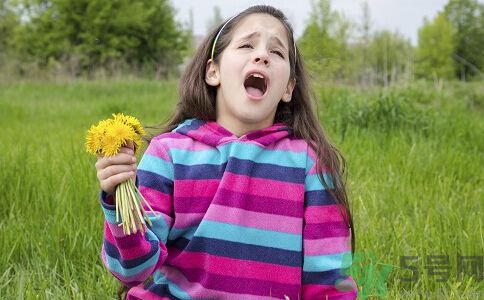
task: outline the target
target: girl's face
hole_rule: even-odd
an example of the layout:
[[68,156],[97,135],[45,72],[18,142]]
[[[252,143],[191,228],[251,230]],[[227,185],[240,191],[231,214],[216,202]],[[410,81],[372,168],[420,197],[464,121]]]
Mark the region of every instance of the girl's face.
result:
[[295,85],[294,80],[290,80],[289,47],[294,47],[288,43],[287,32],[284,26],[278,19],[266,14],[252,14],[241,20],[231,34],[231,41],[227,47],[222,53],[218,65],[211,60],[207,61],[206,75],[205,80],[209,85],[217,87],[216,106],[217,122],[239,136],[249,131],[268,127],[273,124],[277,106],[280,101],[289,102]]

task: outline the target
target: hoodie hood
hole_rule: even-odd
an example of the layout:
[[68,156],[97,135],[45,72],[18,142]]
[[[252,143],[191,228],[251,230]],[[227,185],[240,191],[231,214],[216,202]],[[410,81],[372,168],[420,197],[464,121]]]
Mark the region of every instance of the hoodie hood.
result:
[[264,146],[267,146],[285,138],[293,135],[293,130],[285,124],[281,123],[275,123],[271,126],[266,128],[252,131],[240,137],[238,137],[214,121],[208,121],[192,118],[193,119],[188,119],[178,125],[173,131],[186,136],[210,146],[216,147],[220,145],[228,142],[237,140],[241,142],[250,141],[258,143]]

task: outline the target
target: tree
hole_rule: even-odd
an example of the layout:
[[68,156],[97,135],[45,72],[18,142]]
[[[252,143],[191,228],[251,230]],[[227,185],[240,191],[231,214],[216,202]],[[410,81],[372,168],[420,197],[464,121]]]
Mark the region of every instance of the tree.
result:
[[406,76],[410,67],[412,49],[410,41],[401,36],[398,32],[393,33],[387,30],[383,30],[375,33],[369,47],[369,53],[372,53],[369,57],[369,63],[377,79],[377,83],[386,86],[397,81],[401,78]]
[[362,16],[361,23],[358,27],[359,31],[359,36],[358,43],[355,45],[353,53],[354,56],[353,61],[356,69],[354,72],[353,77],[359,82],[365,86],[370,85],[373,81],[372,75],[373,75],[370,63],[370,57],[369,46],[372,38],[371,34],[372,30],[372,25],[370,8],[366,0],[362,5]]
[[306,63],[314,75],[320,78],[329,79],[341,79],[345,77],[346,71],[345,67],[348,63],[349,56],[348,47],[348,39],[352,24],[341,14],[331,10],[331,0],[319,0],[312,3],[312,11],[309,22],[302,36],[298,42]]
[[27,11],[28,20],[19,31],[16,42],[18,51],[21,55],[37,62],[42,66],[48,65],[51,61],[64,62],[72,62],[77,66],[76,75],[83,73],[89,73],[99,68],[109,69],[116,64],[125,65],[134,70],[148,70],[153,72],[158,76],[165,76],[181,62],[182,56],[187,47],[189,39],[189,34],[175,23],[173,9],[167,0],[147,0],[137,1],[115,0],[110,1],[94,0],[23,0],[22,7]]
[[464,80],[467,78],[484,74],[484,4],[480,3],[476,0],[450,0],[444,8],[444,14],[456,30],[455,39],[455,51],[453,57],[456,63],[457,76]]
[[415,72],[418,77],[430,79],[438,78],[449,79],[453,77],[455,73],[453,60],[454,48],[454,30],[451,23],[446,18],[443,14],[439,13],[431,23],[426,19],[424,19],[424,25],[419,29],[418,36],[418,48],[415,57]]
[[0,0],[0,61],[1,63],[2,56],[6,56],[11,47],[11,39],[13,35],[15,28],[18,26],[19,22],[18,18],[12,10],[10,6],[9,1],[5,0]]

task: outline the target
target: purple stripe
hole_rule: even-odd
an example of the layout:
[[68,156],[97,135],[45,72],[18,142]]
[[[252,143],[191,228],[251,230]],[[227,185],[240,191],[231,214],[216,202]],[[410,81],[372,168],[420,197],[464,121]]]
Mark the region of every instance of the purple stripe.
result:
[[327,223],[306,224],[304,230],[304,235],[305,239],[320,239],[334,237],[345,237],[350,235],[350,231],[347,225],[343,222],[325,222]]
[[[244,278],[239,276],[235,277],[213,274],[209,273],[204,270],[196,269],[188,269],[177,267],[189,281],[201,283],[204,287],[211,289],[219,290],[232,293],[252,294],[256,295],[267,296],[272,295],[272,297],[280,298],[284,298],[284,294],[288,296],[292,299],[296,299],[300,290],[299,284],[284,284],[271,281],[260,280]],[[236,269],[229,269],[228,273],[236,274]]]
[[283,199],[260,196],[235,192],[221,188],[213,199],[213,203],[228,206],[240,208],[251,211],[267,213],[295,217],[303,218],[303,203]]
[[176,197],[175,195],[174,202],[174,208],[175,212],[186,213],[202,213],[206,212],[212,201],[214,197]]
[[260,196],[235,192],[223,189],[219,189],[218,193],[213,197],[175,197],[174,200],[174,208],[175,212],[186,213],[204,213],[212,203],[227,206],[245,209],[245,210],[295,217],[302,217],[303,211],[302,203],[283,199]]

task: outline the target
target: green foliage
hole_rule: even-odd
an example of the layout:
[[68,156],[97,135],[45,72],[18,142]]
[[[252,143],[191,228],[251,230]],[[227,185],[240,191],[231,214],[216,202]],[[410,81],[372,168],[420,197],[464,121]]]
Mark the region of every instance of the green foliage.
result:
[[371,54],[368,59],[377,83],[381,85],[387,86],[391,83],[395,83],[398,79],[407,75],[410,71],[411,63],[412,48],[409,40],[404,38],[397,32],[393,33],[386,30],[375,32],[368,48]]
[[[353,209],[357,241],[355,263],[359,286],[377,278],[380,283],[363,287],[369,292],[378,292],[377,286],[388,288],[387,299],[478,299],[484,288],[484,281],[461,279],[456,272],[455,255],[482,255],[484,214],[482,205],[484,130],[483,112],[466,105],[465,96],[482,98],[484,91],[479,83],[452,82],[440,91],[425,83],[419,86],[370,90],[328,86],[317,91],[321,122],[346,158],[349,168],[348,178],[349,198]],[[84,151],[84,136],[90,125],[119,111],[138,117],[145,125],[156,124],[165,119],[176,106],[176,82],[130,80],[126,81],[30,82],[0,83],[0,139],[4,141],[0,163],[0,242],[0,299],[115,299],[119,282],[103,267],[99,252],[102,244],[103,217],[98,198],[99,187],[94,167],[95,160]],[[448,255],[452,258],[449,280],[442,284],[425,269],[426,255]],[[399,268],[399,258],[403,255],[416,255],[419,280],[411,285],[401,280],[412,275]],[[419,130],[416,125],[419,117],[429,117],[428,130]],[[337,125],[340,119],[348,123],[345,138],[341,139]],[[389,264],[394,267],[388,277],[380,278],[375,271],[383,272]],[[394,126],[388,130],[380,122]]]
[[415,72],[418,77],[430,79],[440,78],[447,79],[451,79],[455,75],[453,56],[455,50],[454,41],[454,30],[451,23],[446,18],[443,14],[439,13],[431,23],[425,19],[424,24],[419,30],[418,36],[419,44],[416,54],[415,65]]
[[350,21],[343,15],[332,10],[330,0],[319,0],[314,2],[309,22],[299,42],[300,48],[305,61],[314,77],[320,80],[344,81],[353,83],[358,82],[368,85],[377,84],[387,86],[402,79],[408,79],[412,62],[412,48],[409,41],[403,38],[400,34],[387,31],[381,31],[371,34],[370,27],[371,23],[368,5],[363,5],[363,18],[361,26],[361,36],[355,39],[353,36],[354,30],[358,25]]
[[312,3],[312,12],[310,16],[310,20],[303,34],[298,43],[306,63],[311,72],[318,78],[323,79],[336,79],[344,77],[345,69],[348,58],[348,47],[347,42],[349,35],[351,24],[345,17],[337,12],[331,10],[331,0],[319,0]]
[[433,127],[435,122],[435,115],[428,105],[428,103],[434,101],[433,95],[428,93],[424,93],[420,90],[411,89],[378,91],[375,93],[363,93],[343,92],[339,90],[330,90],[322,92],[321,98],[327,111],[324,119],[329,123],[335,132],[344,139],[347,133],[350,128],[368,129],[373,131],[377,131],[388,134],[393,134],[396,132],[418,132],[424,134],[428,134]]
[[174,12],[168,1],[160,0],[129,1],[123,0],[104,1],[98,0],[61,0],[41,1],[37,2],[25,0],[22,5],[28,8],[29,21],[20,27],[16,35],[15,46],[20,59],[25,58],[44,67],[61,63],[66,65],[74,76],[85,73],[89,74],[100,68],[112,71],[124,67],[138,72],[143,71],[154,73],[158,76],[167,76],[182,61],[183,53],[187,50],[189,38],[188,32],[178,28],[174,20]]
[[456,30],[456,48],[454,54],[454,58],[456,65],[457,76],[463,80],[470,78],[484,75],[484,52],[483,48],[484,42],[484,4],[476,0],[449,0],[444,9],[445,15]]
[[11,47],[11,39],[14,31],[19,22],[18,18],[12,10],[9,1],[5,0],[0,0],[0,68],[2,64],[2,61],[8,53],[7,52]]

